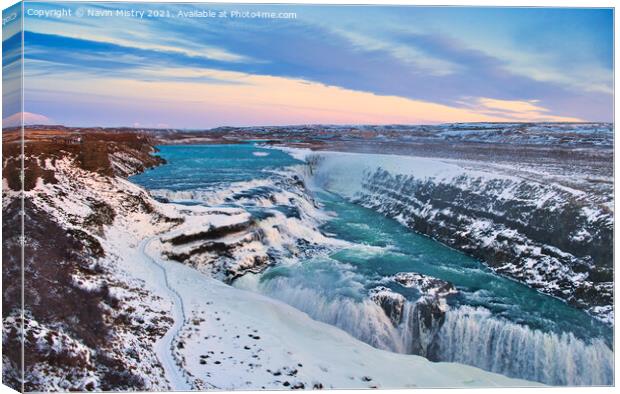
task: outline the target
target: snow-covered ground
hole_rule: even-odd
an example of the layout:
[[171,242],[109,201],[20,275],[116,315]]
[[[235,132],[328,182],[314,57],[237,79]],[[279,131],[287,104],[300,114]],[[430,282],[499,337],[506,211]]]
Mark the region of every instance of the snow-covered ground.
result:
[[485,372],[472,367],[451,363],[433,363],[419,356],[397,354],[376,349],[355,339],[346,333],[332,326],[312,320],[305,314],[281,302],[250,292],[235,288],[196,272],[192,269],[177,262],[162,262],[170,282],[182,298],[187,315],[187,320],[174,347],[176,357],[191,376],[194,388],[202,389],[319,388],[359,388],[370,387],[393,388],[432,387],[486,387],[531,385],[531,383]]
[[[187,265],[167,260],[163,256],[174,239],[195,232],[231,238],[251,229],[235,228],[235,234],[230,234],[231,225],[242,223],[247,213],[156,202],[142,189],[121,178],[99,175],[76,168],[70,158],[46,164],[59,181],[54,184],[40,183],[25,196],[65,230],[83,231],[102,247],[102,257],[97,260],[103,273],[72,277],[76,284],[85,288],[94,289],[106,284],[117,303],[114,309],[109,309],[110,321],[122,317],[126,325],[114,326],[113,343],[123,365],[142,378],[142,388],[151,390],[170,389],[352,388],[457,387],[526,386],[535,384],[455,363],[433,363],[420,356],[397,354],[373,348],[335,327],[312,320],[309,316],[281,302],[227,285]],[[97,389],[105,385],[105,374],[99,374],[96,363],[97,348],[83,347],[79,339],[63,336],[64,341],[81,350],[91,369],[85,376],[78,375],[67,387],[61,380],[65,370],[56,364],[46,367],[36,384],[39,391],[80,387]],[[218,228],[226,228],[220,235]]]

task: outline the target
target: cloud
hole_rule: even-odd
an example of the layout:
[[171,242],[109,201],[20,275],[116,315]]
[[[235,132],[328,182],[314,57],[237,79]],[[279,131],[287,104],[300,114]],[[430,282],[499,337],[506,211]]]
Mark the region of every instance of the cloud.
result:
[[[345,7],[299,7],[301,19],[293,21],[236,20],[210,21],[169,18],[128,25],[118,18],[89,21],[90,25],[70,24],[60,20],[28,20],[26,36],[26,72],[31,76],[69,74],[81,81],[87,91],[92,82],[109,78],[124,79],[129,86],[134,81],[153,82],[158,79],[164,82],[242,85],[246,79],[215,79],[213,70],[256,76],[288,78],[381,96],[388,96],[470,110],[475,106],[481,114],[518,117],[510,108],[487,108],[478,98],[527,103],[537,99],[541,110],[524,115],[564,119],[611,120],[613,112],[610,80],[611,70],[592,63],[592,56],[579,56],[579,73],[572,67],[552,67],[545,54],[555,52],[551,43],[537,53],[529,42],[538,40],[534,33],[521,34],[531,50],[518,52],[527,45],[507,45],[503,48],[486,45],[488,38],[459,33],[477,30],[478,25],[485,26],[485,35],[512,27],[522,29],[532,17],[516,11],[494,14],[497,20],[484,20],[485,10],[444,10],[428,12],[426,20],[415,16],[425,14],[426,8],[362,8],[356,17]],[[468,14],[464,30],[453,27],[457,14]],[[552,32],[541,35],[548,44],[561,38],[563,31]],[[56,79],[57,85],[46,83],[48,90],[62,90],[63,81]],[[408,27],[410,20],[426,22],[414,31]],[[192,9],[192,5],[161,5],[163,7]],[[590,72],[592,76],[585,79],[575,77]],[[562,56],[548,56],[556,61],[566,56],[563,51]],[[445,14],[447,22],[436,17]],[[518,14],[514,22],[510,17]]]
[[433,57],[413,46],[409,46],[395,43],[350,30],[332,28],[331,30],[350,41],[352,45],[363,51],[374,50],[385,51],[393,57],[406,64],[410,64],[418,70],[423,71],[429,75],[434,76],[443,76],[452,74],[459,69],[459,65],[443,59]]
[[[556,117],[534,102],[509,101],[486,98],[471,98],[468,102],[453,106],[389,95],[380,95],[299,79],[255,75],[221,70],[187,69],[188,74],[204,74],[207,82],[180,82],[163,80],[126,80],[110,77],[91,82],[88,92],[80,92],[81,84],[67,77],[62,90],[49,90],[42,80],[40,90],[32,89],[33,103],[46,103],[42,105],[33,104],[29,107],[61,114],[65,123],[81,126],[92,124],[117,126],[130,125],[152,125],[163,124],[186,128],[205,128],[227,125],[233,126],[311,124],[323,123],[336,124],[429,124],[453,122],[564,120],[568,121],[576,119]],[[224,81],[224,83],[213,83],[208,80]],[[70,113],[65,112],[67,107],[73,108]],[[123,92],[122,98],[116,95],[119,91]]]
[[501,100],[486,98],[479,98],[477,102],[484,107],[493,110],[499,110],[508,111],[514,113],[533,113],[548,112],[548,110],[544,108],[535,105],[539,100],[521,101],[511,100]]
[[[176,53],[191,57],[201,58],[221,61],[224,62],[251,62],[251,59],[242,55],[232,53],[222,48],[206,45],[196,45],[186,44],[185,46],[175,45],[170,45],[146,42],[140,42],[139,44],[134,40],[128,40],[123,38],[107,37],[103,37],[92,34],[71,34],[64,33],[62,37],[78,40],[84,40],[95,43],[110,44],[130,50],[134,49],[143,50],[148,50],[166,53]],[[32,33],[39,34],[47,34],[49,33],[39,32],[33,30]]]
[[500,116],[517,121],[536,122],[579,122],[584,120],[574,117],[553,116],[548,109],[537,105],[538,100],[521,101],[517,100],[502,100],[487,98],[477,98],[471,108],[474,110],[490,116]]
[[4,118],[3,117],[2,124],[3,128],[10,127],[16,127],[21,125],[23,119],[23,124],[27,125],[42,124],[53,124],[52,120],[46,116],[39,114],[27,112],[19,112]]

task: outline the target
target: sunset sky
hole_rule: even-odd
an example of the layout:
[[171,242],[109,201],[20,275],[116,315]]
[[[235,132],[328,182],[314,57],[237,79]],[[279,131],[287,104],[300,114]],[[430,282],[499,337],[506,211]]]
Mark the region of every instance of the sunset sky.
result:
[[[118,126],[204,128],[223,126],[308,124],[313,123],[348,124],[431,123],[481,121],[613,121],[613,12],[608,9],[472,8],[233,5],[58,4],[26,3],[25,30],[25,116],[27,121],[81,126]],[[296,12],[297,19],[180,18],[178,11],[204,10]],[[143,11],[154,9],[168,12],[175,17],[148,18],[75,16],[76,11],[120,9]],[[28,14],[28,10],[51,10],[64,8],[72,10],[72,17],[40,17]]]

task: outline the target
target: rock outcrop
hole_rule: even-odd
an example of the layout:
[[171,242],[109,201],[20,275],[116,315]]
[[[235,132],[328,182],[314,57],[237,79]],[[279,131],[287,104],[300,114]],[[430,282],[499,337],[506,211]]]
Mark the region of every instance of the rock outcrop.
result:
[[417,273],[409,272],[402,272],[384,280],[387,283],[397,284],[403,287],[416,290],[420,296],[416,301],[407,301],[404,296],[385,286],[381,286],[371,289],[369,293],[370,299],[381,307],[395,327],[399,328],[405,348],[403,349],[406,353],[421,355],[438,362],[438,334],[444,322],[446,313],[448,309],[447,302],[447,297],[457,292],[451,283],[435,278]]
[[613,300],[613,262],[612,257],[613,231],[613,212],[604,204],[598,203],[575,191],[527,180],[518,180],[502,177],[492,178],[478,177],[464,173],[447,180],[398,175],[382,169],[378,169],[365,177],[361,190],[354,200],[358,203],[395,219],[413,230],[430,236],[450,246],[463,251],[485,262],[498,273],[517,279],[536,289],[564,300],[604,320],[610,319]]

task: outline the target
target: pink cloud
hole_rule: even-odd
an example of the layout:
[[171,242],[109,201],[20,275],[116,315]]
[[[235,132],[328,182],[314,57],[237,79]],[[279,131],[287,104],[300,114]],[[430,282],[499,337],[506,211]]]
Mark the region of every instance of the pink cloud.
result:
[[52,124],[53,122],[51,119],[43,115],[27,112],[19,112],[2,119],[2,127],[12,127],[19,126],[23,118],[24,125],[41,124]]

